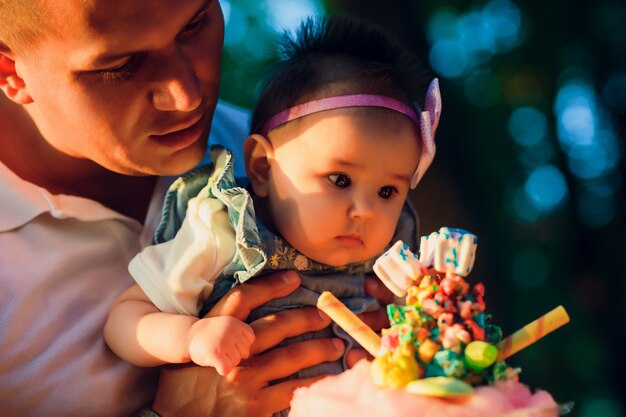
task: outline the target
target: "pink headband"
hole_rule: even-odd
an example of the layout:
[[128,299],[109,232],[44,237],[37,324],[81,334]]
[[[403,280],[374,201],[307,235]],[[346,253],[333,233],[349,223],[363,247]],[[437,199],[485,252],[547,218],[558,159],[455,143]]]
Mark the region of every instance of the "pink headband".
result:
[[328,110],[351,107],[378,107],[390,109],[406,115],[420,128],[420,134],[422,142],[422,149],[418,166],[411,180],[411,188],[415,188],[432,162],[436,150],[434,136],[441,113],[441,98],[437,79],[434,79],[429,86],[425,102],[425,111],[417,113],[414,109],[404,103],[390,97],[370,94],[358,94],[329,97],[306,102],[284,110],[273,116],[265,123],[260,133],[265,136],[274,129],[290,121],[315,113]]

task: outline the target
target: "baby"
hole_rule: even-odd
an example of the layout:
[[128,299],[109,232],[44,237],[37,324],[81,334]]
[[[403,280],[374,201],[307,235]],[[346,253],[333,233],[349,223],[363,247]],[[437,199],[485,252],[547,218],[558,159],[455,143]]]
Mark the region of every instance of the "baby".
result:
[[[162,222],[156,232],[155,245],[145,248],[128,266],[137,284],[124,292],[113,307],[105,328],[105,340],[116,354],[135,365],[146,366],[194,361],[198,365],[215,367],[220,374],[225,374],[249,355],[255,332],[248,325],[231,317],[203,317],[213,304],[235,284],[274,270],[293,269],[300,273],[302,284],[296,292],[252,312],[250,320],[282,309],[314,304],[322,291],[330,290],[357,314],[375,307],[375,300],[364,295],[363,274],[371,272],[374,259],[400,238],[415,249],[418,225],[406,194],[419,183],[435,154],[434,135],[441,109],[437,80],[432,82],[426,94],[425,111],[420,111],[417,102],[424,96],[417,60],[377,30],[348,18],[332,17],[326,20],[306,20],[294,37],[285,34],[281,44],[284,59],[268,80],[253,113],[251,132],[244,145],[245,164],[250,184],[246,189],[235,184],[232,154],[222,147],[211,150],[214,164],[196,169],[174,182],[166,198]],[[313,373],[339,373],[346,365],[329,364]],[[329,329],[310,337],[331,337]]]

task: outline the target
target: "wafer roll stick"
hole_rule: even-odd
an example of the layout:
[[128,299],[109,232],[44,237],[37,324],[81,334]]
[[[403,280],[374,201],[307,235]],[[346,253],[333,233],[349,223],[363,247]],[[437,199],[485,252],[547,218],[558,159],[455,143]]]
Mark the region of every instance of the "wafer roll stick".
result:
[[509,357],[537,341],[551,332],[566,324],[570,321],[569,317],[566,311],[562,306],[558,307],[547,313],[536,320],[528,324],[505,339],[500,342],[497,347],[499,352],[498,357],[499,362]]
[[375,357],[378,355],[381,344],[381,338],[368,326],[331,293],[325,290],[319,297],[317,303],[317,307],[327,315],[353,338],[358,343],[371,354]]

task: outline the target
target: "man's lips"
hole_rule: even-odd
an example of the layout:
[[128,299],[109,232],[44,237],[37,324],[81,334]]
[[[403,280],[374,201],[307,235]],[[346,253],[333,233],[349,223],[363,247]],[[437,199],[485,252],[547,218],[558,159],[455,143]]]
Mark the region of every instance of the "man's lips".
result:
[[180,122],[173,126],[164,130],[164,133],[149,136],[151,139],[176,150],[184,149],[192,144],[199,139],[204,127],[204,114],[200,112],[200,114],[184,121]]
[[160,130],[159,133],[156,133],[152,136],[164,136],[169,134],[174,133],[190,128],[203,118],[205,112],[200,112],[170,125]]

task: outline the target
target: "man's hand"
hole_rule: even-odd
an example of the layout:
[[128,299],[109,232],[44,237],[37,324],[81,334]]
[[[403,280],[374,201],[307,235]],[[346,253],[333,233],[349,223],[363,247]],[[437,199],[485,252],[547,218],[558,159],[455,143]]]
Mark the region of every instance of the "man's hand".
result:
[[[174,365],[163,367],[156,399],[153,406],[154,410],[164,417],[181,416],[218,416],[222,417],[239,416],[268,416],[289,406],[293,390],[302,386],[307,386],[324,377],[324,375],[306,379],[293,379],[269,386],[271,381],[282,379],[300,370],[320,363],[339,359],[344,352],[344,344],[338,339],[319,339],[295,343],[284,347],[272,348],[286,338],[304,333],[321,330],[330,324],[330,318],[312,307],[284,311],[263,317],[250,324],[256,337],[251,349],[252,356],[242,362],[223,378],[212,368],[204,368],[193,365]],[[300,280],[296,273],[287,271],[260,278],[234,288],[208,313],[206,317],[231,316],[243,321],[253,309],[275,298],[286,296],[299,286]]]

